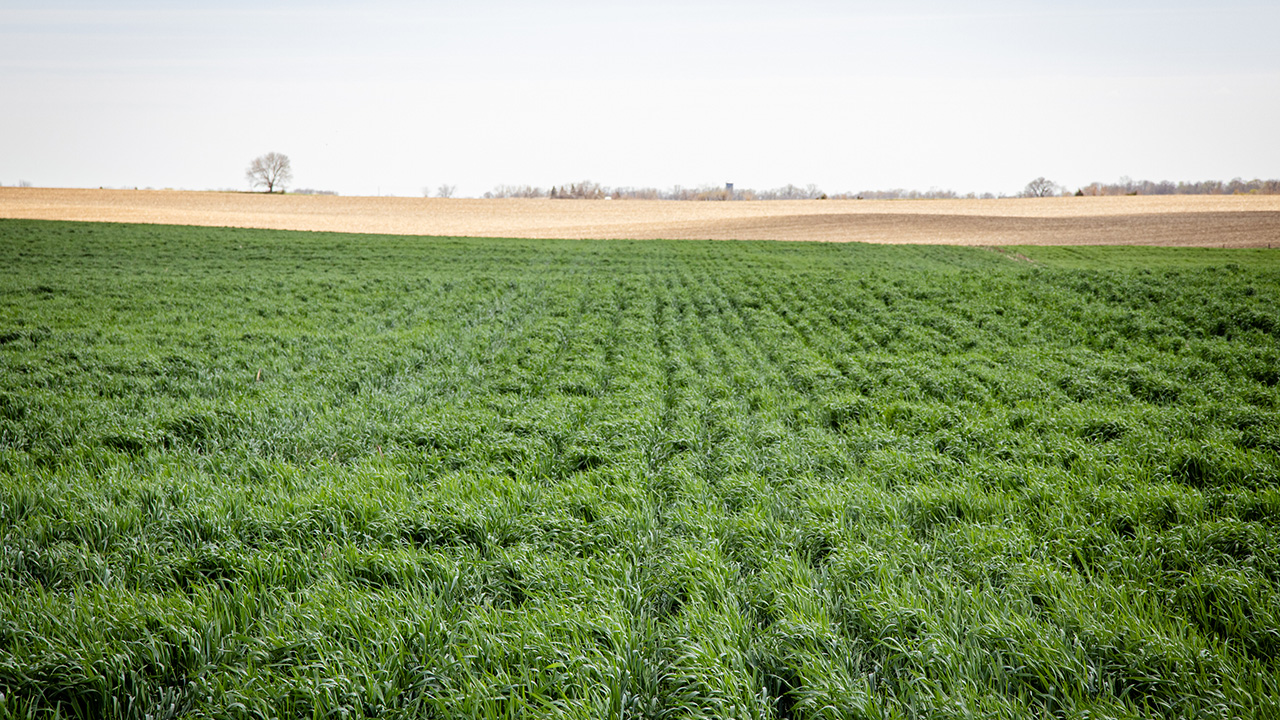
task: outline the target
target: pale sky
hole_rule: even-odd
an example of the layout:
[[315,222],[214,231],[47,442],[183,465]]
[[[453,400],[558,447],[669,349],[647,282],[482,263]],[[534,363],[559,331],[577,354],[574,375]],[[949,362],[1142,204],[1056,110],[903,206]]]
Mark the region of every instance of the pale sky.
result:
[[815,184],[830,193],[898,187],[1016,194],[1032,177],[1045,176],[1069,188],[1116,179],[1189,180],[1280,177],[1280,2],[1077,0],[1045,2],[708,2],[372,2],[164,1],[77,2],[0,0],[0,184],[247,190],[244,171],[252,157],[274,150],[292,158],[294,186],[357,195],[421,196],[423,188],[455,183],[459,196],[478,196],[498,184],[552,186],[586,179],[612,186],[692,187],[733,182],[742,189]]

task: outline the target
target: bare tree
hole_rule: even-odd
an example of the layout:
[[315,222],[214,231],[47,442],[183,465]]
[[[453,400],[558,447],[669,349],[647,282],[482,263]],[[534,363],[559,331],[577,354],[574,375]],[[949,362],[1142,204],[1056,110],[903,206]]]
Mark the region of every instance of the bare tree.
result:
[[286,185],[292,180],[290,160],[286,155],[274,152],[270,152],[254,159],[246,170],[246,179],[250,182],[251,188],[264,187],[267,193],[275,192],[278,187],[282,193]]
[[1055,183],[1043,177],[1038,177],[1027,184],[1022,193],[1022,197],[1044,197],[1053,196],[1058,194],[1058,185]]
[[452,198],[456,190],[456,185],[442,184],[438,186],[436,193],[436,197],[441,198]]

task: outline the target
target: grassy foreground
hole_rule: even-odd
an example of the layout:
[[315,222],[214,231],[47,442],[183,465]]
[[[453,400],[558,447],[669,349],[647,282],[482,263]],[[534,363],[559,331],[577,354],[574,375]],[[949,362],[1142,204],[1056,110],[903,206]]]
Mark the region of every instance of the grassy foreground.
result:
[[759,717],[763,718],[1280,717],[1280,252],[1109,248],[986,249],[754,243],[461,240],[0,220],[0,717]]

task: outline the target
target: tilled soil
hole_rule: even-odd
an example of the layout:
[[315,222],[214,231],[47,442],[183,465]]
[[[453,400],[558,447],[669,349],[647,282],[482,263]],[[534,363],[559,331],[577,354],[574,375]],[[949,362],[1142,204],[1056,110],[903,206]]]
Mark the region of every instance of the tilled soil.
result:
[[698,202],[517,199],[489,200],[277,195],[221,192],[0,188],[0,218],[96,221],[437,236],[612,239],[723,239],[986,245],[1038,245],[1117,244],[1222,247],[1280,247],[1280,196],[1166,196],[968,200],[884,201],[831,200],[815,201]]

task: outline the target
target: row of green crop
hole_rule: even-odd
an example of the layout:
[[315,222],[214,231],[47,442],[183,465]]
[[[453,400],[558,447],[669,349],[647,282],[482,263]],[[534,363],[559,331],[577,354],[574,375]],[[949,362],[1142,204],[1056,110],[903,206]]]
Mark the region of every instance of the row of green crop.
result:
[[1271,255],[1117,249],[1046,253],[1030,265],[980,249],[774,244],[456,240],[0,221],[0,716],[687,717],[1250,717],[1280,713],[1280,390],[1277,386],[1279,269]]

